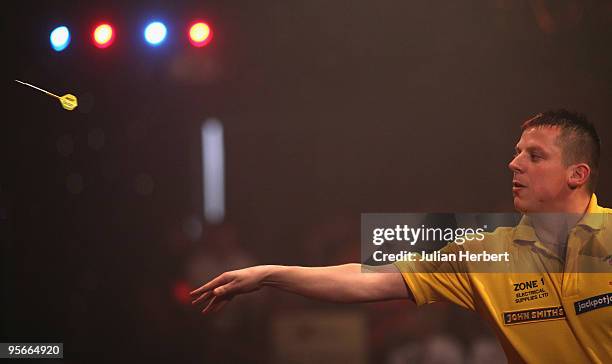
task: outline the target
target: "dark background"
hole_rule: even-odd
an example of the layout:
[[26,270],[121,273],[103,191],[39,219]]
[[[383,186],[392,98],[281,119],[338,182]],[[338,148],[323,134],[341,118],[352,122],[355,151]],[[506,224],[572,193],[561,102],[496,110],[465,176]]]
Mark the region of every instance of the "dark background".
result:
[[[277,313],[298,310],[357,312],[369,318],[368,360],[381,361],[396,343],[419,340],[419,332],[447,332],[467,348],[472,337],[492,335],[475,315],[449,307],[416,309],[412,303],[348,306],[317,303],[277,292],[264,292],[258,309],[240,297],[220,315],[243,317],[232,330],[219,330],[185,303],[185,292],[194,285],[185,271],[196,252],[213,253],[218,240],[229,239],[254,264],[336,264],[350,261],[359,249],[359,216],[365,212],[512,212],[510,161],[521,121],[543,110],[561,107],[586,113],[603,139],[599,196],[600,205],[612,205],[612,151],[610,146],[612,107],[612,1],[313,1],[49,2],[19,1],[3,12],[1,25],[5,40],[4,110],[2,120],[2,169],[0,189],[0,221],[2,228],[2,342],[65,342],[65,362],[149,360],[267,362],[276,356],[270,327]],[[200,126],[211,116],[223,122],[226,151],[226,222],[221,227],[204,223],[202,216]],[[213,29],[213,42],[200,50],[190,46],[185,36],[188,22],[196,18],[208,19]],[[165,45],[154,49],[143,44],[142,25],[153,16],[165,20],[170,32]],[[102,51],[92,46],[89,38],[94,24],[106,18],[118,32],[114,45]],[[12,81],[19,79],[60,94],[73,93],[79,97],[80,108],[68,113],[56,101]],[[71,27],[73,41],[63,53],[50,50],[48,32],[61,23]],[[402,322],[420,325],[397,333]]]

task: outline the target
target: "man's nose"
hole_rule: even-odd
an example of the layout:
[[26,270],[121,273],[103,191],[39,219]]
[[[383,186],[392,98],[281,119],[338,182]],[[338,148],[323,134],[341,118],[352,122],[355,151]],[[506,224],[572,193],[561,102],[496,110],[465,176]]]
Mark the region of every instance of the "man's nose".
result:
[[508,166],[511,171],[515,173],[518,173],[523,172],[518,160],[519,156],[520,155],[517,155],[509,162]]

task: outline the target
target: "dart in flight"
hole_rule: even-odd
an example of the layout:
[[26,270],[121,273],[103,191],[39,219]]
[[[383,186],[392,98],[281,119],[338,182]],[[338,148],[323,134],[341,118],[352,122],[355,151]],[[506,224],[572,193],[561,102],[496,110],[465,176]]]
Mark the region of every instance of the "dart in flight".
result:
[[33,88],[45,93],[50,96],[57,98],[60,102],[63,108],[70,111],[76,108],[78,105],[76,96],[71,94],[67,94],[62,96],[58,96],[50,92],[35,86],[28,83],[17,80],[14,81]]

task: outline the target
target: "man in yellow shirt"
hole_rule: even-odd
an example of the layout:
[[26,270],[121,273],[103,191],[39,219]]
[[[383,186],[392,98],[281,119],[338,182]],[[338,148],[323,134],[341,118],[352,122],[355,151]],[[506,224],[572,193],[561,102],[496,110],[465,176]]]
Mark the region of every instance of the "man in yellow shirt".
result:
[[[528,218],[524,217],[516,228],[499,228],[479,241],[473,241],[461,245],[449,244],[441,252],[448,255],[468,251],[474,253],[485,251],[490,254],[508,253],[511,258],[508,263],[469,261],[428,262],[424,261],[400,262],[396,264],[418,305],[442,301],[448,301],[478,313],[491,322],[510,362],[607,362],[612,356],[612,273],[610,241],[612,241],[612,211],[598,206],[593,194],[585,215],[570,232],[565,257],[540,241]],[[561,218],[575,215],[552,215]]]
[[513,195],[515,208],[525,215],[516,227],[501,228],[484,235],[484,239],[461,244],[449,243],[441,252],[448,253],[484,251],[510,256],[510,261],[488,265],[477,262],[455,261],[442,262],[404,261],[382,267],[388,273],[370,274],[363,270],[381,270],[359,264],[322,267],[258,266],[224,273],[192,292],[195,304],[204,304],[203,313],[220,310],[234,295],[253,291],[265,286],[272,286],[305,296],[336,302],[366,302],[410,298],[419,305],[439,301],[448,301],[477,312],[492,323],[510,362],[593,362],[597,363],[612,362],[612,210],[600,207],[594,194],[599,172],[600,140],[594,128],[583,116],[561,110],[539,114],[524,123],[514,159],[508,164],[513,176]]

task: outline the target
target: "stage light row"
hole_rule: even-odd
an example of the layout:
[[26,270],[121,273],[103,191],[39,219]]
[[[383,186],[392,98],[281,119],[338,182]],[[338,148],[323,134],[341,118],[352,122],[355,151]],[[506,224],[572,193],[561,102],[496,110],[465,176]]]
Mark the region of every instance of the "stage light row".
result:
[[[192,23],[187,34],[190,43],[195,47],[202,47],[210,43],[212,36],[212,31],[210,27],[207,23],[200,21]],[[111,24],[103,23],[96,26],[92,33],[92,41],[95,46],[99,48],[106,48],[112,45],[117,34]],[[168,34],[167,28],[163,22],[155,21],[150,23],[145,27],[143,33],[144,39],[150,46],[159,46],[164,42]],[[70,31],[67,26],[59,26],[52,31],[50,35],[50,41],[52,49],[58,52],[65,50],[69,46],[71,39]]]

